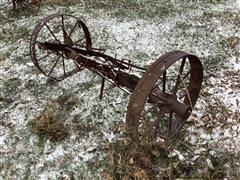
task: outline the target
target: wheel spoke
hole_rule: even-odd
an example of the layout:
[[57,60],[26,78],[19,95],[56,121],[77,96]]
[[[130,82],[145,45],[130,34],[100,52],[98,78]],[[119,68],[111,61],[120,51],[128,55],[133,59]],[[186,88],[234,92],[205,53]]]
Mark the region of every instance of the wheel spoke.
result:
[[63,55],[61,54],[62,55],[62,59],[63,71],[65,77],[66,77],[66,73],[65,64],[65,60]]
[[78,24],[78,22],[76,22],[74,26],[70,31],[69,36],[70,37],[77,26]]
[[70,71],[66,72],[66,74],[64,75],[59,76],[58,79],[61,80],[65,79],[67,77],[74,75],[76,73],[81,71],[81,70],[77,68],[75,69],[74,69]]
[[60,58],[60,57],[59,55],[53,66],[48,74],[49,77],[50,75],[53,71],[53,70],[56,66]]
[[177,76],[176,83],[173,89],[172,88],[172,93],[175,94],[176,94],[178,87],[179,86],[181,82],[181,78],[184,67],[186,61],[186,57],[184,57],[181,63],[178,75]]
[[80,29],[82,29],[82,26],[80,21],[79,20],[77,24]]
[[163,81],[162,86],[162,92],[165,93],[166,91],[166,69],[163,73],[163,76],[162,83]]
[[66,32],[64,25],[64,18],[62,14],[61,16],[61,25],[63,33],[63,43],[64,41],[64,32]]
[[188,76],[190,74],[191,70],[189,70],[182,78],[182,80],[185,80]]
[[47,55],[44,56],[36,60],[38,61],[38,62],[48,57],[48,55],[49,57],[51,53],[48,52]]
[[[74,44],[84,47],[83,45],[77,44],[81,42],[86,38],[84,37],[82,38],[81,39],[76,41]],[[83,44],[83,43],[82,42],[82,44]]]
[[65,29],[64,20],[64,16],[62,14],[61,17],[62,29]]
[[60,43],[60,42],[56,37],[50,28],[47,24],[46,22],[45,25],[51,34],[55,39],[57,41]]
[[[179,86],[183,83],[184,83],[184,81],[188,76],[190,74],[191,70],[189,70],[184,76],[180,76],[180,80],[178,84],[176,84],[174,88],[176,87],[176,90],[175,92],[173,91],[174,89],[172,91],[173,94],[176,94]],[[181,95],[181,97],[180,100],[182,97]],[[176,86],[176,85],[177,85],[178,86]]]
[[40,47],[43,43],[44,42],[40,42],[36,40],[36,43],[40,45]]
[[[182,78],[181,82],[182,82],[186,91],[186,93],[182,96],[180,96],[180,100],[181,99],[185,96],[187,95],[191,108],[193,109],[193,106],[191,97],[189,93],[188,88],[184,80],[185,80],[187,76],[190,72],[190,69],[187,74]],[[182,79],[184,78],[185,76],[185,79]]]
[[75,59],[72,59],[79,70],[81,70],[83,66],[78,63]]

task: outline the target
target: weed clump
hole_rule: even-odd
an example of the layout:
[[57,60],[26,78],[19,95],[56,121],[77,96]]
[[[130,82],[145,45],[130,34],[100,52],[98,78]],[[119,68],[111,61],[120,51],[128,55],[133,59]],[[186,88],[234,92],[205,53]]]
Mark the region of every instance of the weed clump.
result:
[[[150,148],[140,147],[129,139],[122,142],[121,141],[111,144],[110,145],[110,153],[107,159],[107,167],[101,174],[101,178],[114,179],[136,179],[140,180],[159,179],[159,174],[161,174],[161,177],[168,178],[169,176],[168,172],[170,164],[169,159],[166,154],[166,149],[162,147],[158,147],[158,149]],[[156,154],[152,151],[158,151],[160,154]]]
[[66,126],[61,122],[59,120],[57,116],[57,115],[52,112],[43,112],[36,118],[34,122],[35,124],[35,129],[36,131],[40,136],[48,138],[53,141],[59,141],[65,138],[68,134],[68,130]]

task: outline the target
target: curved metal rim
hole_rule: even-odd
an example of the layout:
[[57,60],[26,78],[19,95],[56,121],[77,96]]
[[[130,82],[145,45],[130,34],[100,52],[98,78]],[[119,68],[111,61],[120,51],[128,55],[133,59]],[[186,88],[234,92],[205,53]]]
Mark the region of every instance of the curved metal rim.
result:
[[[172,51],[167,53],[162,56],[151,65],[150,65],[148,69],[140,80],[135,88],[128,105],[126,119],[127,131],[131,138],[135,141],[139,143],[139,137],[138,130],[140,115],[148,96],[156,82],[162,73],[175,62],[184,57],[188,57],[191,66],[190,79],[189,87],[188,88],[192,103],[193,107],[196,102],[200,92],[203,76],[202,66],[201,62],[198,57],[187,53],[183,51]],[[182,126],[186,119],[182,119],[181,117],[176,117],[176,122],[173,122],[174,127],[178,132]],[[188,99],[187,101],[185,97],[184,103],[189,104]],[[171,132],[171,136],[177,133]]]
[[54,80],[61,80],[56,77],[52,77],[46,74],[41,68],[37,62],[35,49],[36,43],[37,38],[39,33],[45,24],[49,21],[56,17],[63,16],[68,16],[74,18],[75,18],[80,22],[84,32],[84,34],[86,38],[86,49],[90,51],[92,47],[91,37],[88,29],[84,22],[78,18],[72,15],[65,14],[61,13],[55,13],[57,14],[53,14],[46,17],[41,20],[40,21],[35,27],[31,36],[30,45],[30,53],[31,59],[39,71],[48,77]]

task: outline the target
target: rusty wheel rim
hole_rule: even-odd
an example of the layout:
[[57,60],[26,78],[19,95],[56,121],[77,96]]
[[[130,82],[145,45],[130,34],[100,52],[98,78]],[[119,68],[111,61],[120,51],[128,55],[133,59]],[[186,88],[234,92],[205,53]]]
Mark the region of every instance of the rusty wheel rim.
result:
[[[202,65],[199,59],[195,56],[182,51],[172,51],[162,56],[151,65],[138,83],[130,99],[127,111],[126,121],[128,133],[133,140],[140,144],[158,143],[159,138],[170,138],[177,134],[183,126],[190,114],[190,113],[183,118],[174,112],[163,112],[164,103],[160,106],[149,102],[149,97],[152,96],[153,89],[157,86],[161,89],[162,92],[175,95],[180,102],[192,107],[194,107],[198,98],[200,92],[203,76]],[[167,83],[171,78],[173,78],[173,83]],[[146,114],[150,115],[146,120]],[[171,72],[175,72],[175,77]],[[166,129],[163,129],[164,125]]]
[[53,51],[43,48],[42,47],[42,43],[53,43],[65,45],[73,47],[81,48],[90,51],[91,49],[91,39],[90,34],[86,25],[78,18],[74,16],[65,14],[53,14],[41,20],[36,26],[32,34],[30,44],[30,52],[32,61],[39,71],[48,77],[55,80],[62,80],[74,74],[83,69],[73,60],[68,58],[67,54],[62,51]]

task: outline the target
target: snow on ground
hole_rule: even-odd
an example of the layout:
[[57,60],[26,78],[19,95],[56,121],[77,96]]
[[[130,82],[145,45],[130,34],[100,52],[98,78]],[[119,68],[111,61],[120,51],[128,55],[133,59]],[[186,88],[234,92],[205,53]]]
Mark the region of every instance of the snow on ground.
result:
[[[188,133],[187,140],[192,143],[207,144],[212,149],[218,151],[232,151],[239,154],[240,138],[239,106],[240,88],[240,55],[239,41],[234,44],[230,38],[234,37],[240,39],[239,22],[240,1],[230,1],[223,3],[179,3],[175,1],[167,4],[169,13],[165,16],[158,16],[151,18],[134,16],[113,16],[114,10],[105,11],[101,9],[91,11],[81,4],[67,8],[59,6],[54,8],[46,7],[41,9],[38,16],[21,16],[14,23],[8,22],[1,22],[0,35],[0,149],[0,178],[27,179],[56,179],[60,177],[90,179],[97,178],[104,167],[104,160],[108,152],[106,147],[110,142],[114,142],[124,131],[125,114],[129,98],[124,92],[116,88],[107,91],[102,101],[98,99],[101,80],[92,73],[85,70],[61,82],[57,83],[50,81],[36,70],[29,57],[29,38],[34,27],[38,20],[57,11],[68,12],[83,19],[89,28],[95,47],[107,48],[107,54],[121,58],[131,59],[135,64],[145,66],[153,62],[161,55],[176,48],[198,55],[204,64],[204,81],[203,90],[193,115],[189,118],[188,122],[195,122],[194,125],[188,125],[185,129]],[[58,143],[49,140],[40,138],[31,128],[30,124],[42,111],[50,108],[62,115],[62,119],[69,130],[69,136]],[[55,101],[65,93],[78,100],[69,111],[59,106]],[[207,131],[206,127],[212,127],[211,131]],[[140,4],[146,2],[138,1]]]

